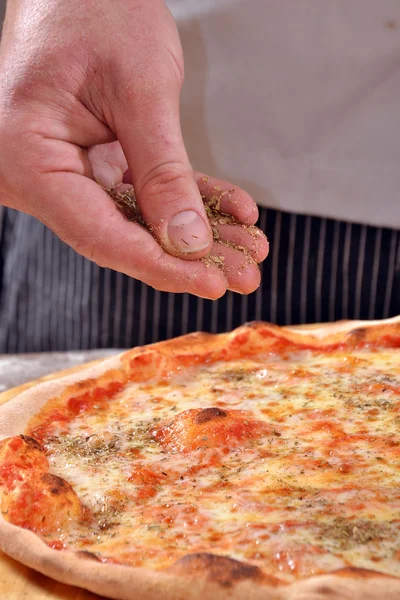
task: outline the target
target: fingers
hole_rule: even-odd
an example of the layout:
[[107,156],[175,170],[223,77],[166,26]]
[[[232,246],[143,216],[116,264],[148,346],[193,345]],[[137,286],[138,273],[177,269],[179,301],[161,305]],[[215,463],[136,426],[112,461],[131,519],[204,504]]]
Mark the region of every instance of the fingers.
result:
[[248,227],[244,226],[228,224],[218,224],[216,227],[220,240],[229,244],[239,250],[248,252],[254,261],[258,263],[262,262],[267,257],[269,250],[268,240],[261,230],[253,226]]
[[179,119],[179,86],[172,76],[162,87],[153,81],[148,81],[149,90],[139,95],[130,103],[118,97],[113,109],[113,117],[117,135],[127,159],[138,203],[145,221],[151,226],[155,236],[163,247],[171,254],[185,258],[196,259],[208,255],[212,244],[212,234],[205,211],[201,196],[188,159],[182,138]]
[[217,242],[213,246],[209,259],[219,265],[226,278],[229,290],[244,294],[249,294],[256,290],[260,284],[260,272],[254,260],[249,256],[238,250]]
[[[204,298],[216,299],[222,296],[228,288],[243,293],[251,293],[259,285],[259,275],[255,262],[263,259],[267,249],[266,239],[256,228],[217,222],[215,227],[222,243],[213,245],[213,253],[217,252],[217,260],[193,261],[182,260],[165,252],[151,234],[136,223],[127,221],[117,209],[113,201],[105,191],[89,178],[96,169],[96,158],[90,162],[84,150],[64,142],[35,138],[35,144],[31,143],[33,156],[42,158],[36,166],[40,166],[40,173],[28,184],[30,212],[46,224],[63,240],[80,253],[101,265],[120,271],[138,279],[159,290],[174,292],[188,292]],[[116,178],[120,180],[124,165],[118,145],[111,144],[103,154],[106,160],[113,160],[111,154],[115,152]],[[60,165],[60,156],[63,156],[63,172],[54,171],[54,162]],[[257,250],[255,242],[260,236],[261,246]],[[246,255],[231,245],[248,250]],[[121,192],[127,184],[120,184]]]
[[[226,245],[246,253],[257,263],[265,259],[269,252],[268,240],[260,230],[252,225],[257,218],[258,214],[257,208],[252,198],[241,189],[235,188],[228,182],[206,176],[201,173],[195,173],[195,177],[202,194],[206,200],[211,200],[211,206],[217,207],[222,212],[229,213],[244,225],[229,223],[224,217],[211,219],[214,236]],[[117,168],[112,172],[116,175],[112,185],[121,191],[128,188],[132,181],[129,169],[122,175],[126,162],[122,152],[117,144],[110,144],[107,152],[103,151],[99,154],[112,164],[117,164]],[[258,273],[250,277],[251,284],[245,280],[241,283],[238,279],[242,270],[236,267],[241,257],[234,253],[228,253],[224,251],[226,255],[224,264],[220,266],[224,273],[227,269],[232,289],[239,290],[244,293],[255,285],[258,280]],[[126,184],[120,184],[121,181],[130,182]],[[234,259],[233,265],[229,264],[231,259]],[[235,268],[238,275],[233,275]]]
[[[230,183],[198,172],[194,172],[194,177],[202,197],[213,199],[219,206],[221,211],[232,215],[239,221],[247,225],[254,225],[258,218],[258,211],[257,206],[253,199],[244,191]],[[112,188],[121,183],[134,184],[126,159],[119,142],[94,146],[89,149],[89,158],[92,164],[94,179],[105,188]]]
[[178,293],[186,292],[205,298],[216,299],[222,296],[227,289],[248,295],[260,285],[260,274],[255,261],[247,254],[218,242],[214,243],[209,259],[194,261],[186,261],[170,255],[161,249],[156,239],[138,224],[127,221],[117,209],[108,194],[95,183],[86,177],[70,173],[48,173],[40,178],[40,182],[35,191],[42,201],[40,218],[64,241],[81,254],[100,265],[114,269],[136,278],[159,290]]
[[92,166],[94,179],[106,189],[110,189],[122,182],[124,174],[128,170],[128,165],[124,154],[118,140],[112,143],[93,146],[88,151],[88,156]]
[[41,175],[34,190],[35,197],[40,198],[40,214],[35,215],[49,227],[64,241],[81,254],[102,266],[109,267],[136,278],[161,291],[176,292],[188,292],[206,298],[215,299],[220,297],[225,293],[228,284],[224,273],[214,265],[208,266],[202,262],[183,261],[164,252],[151,234],[137,224],[127,221],[117,209],[108,194],[93,181],[83,176],[65,172],[54,172]]
[[207,198],[214,198],[217,203],[219,203],[221,211],[232,215],[239,221],[247,225],[254,225],[258,219],[258,209],[256,204],[252,198],[243,190],[232,185],[231,183],[208,176],[195,171],[195,176],[201,195]]
[[[258,209],[256,204],[252,198],[243,190],[226,181],[211,177],[199,172],[195,171],[194,176],[200,192],[204,198],[214,198],[217,203],[219,203],[221,211],[230,214],[243,224],[248,225],[254,225],[258,219]],[[124,172],[123,181],[126,183],[133,183],[130,171]],[[116,181],[118,184],[121,180]]]

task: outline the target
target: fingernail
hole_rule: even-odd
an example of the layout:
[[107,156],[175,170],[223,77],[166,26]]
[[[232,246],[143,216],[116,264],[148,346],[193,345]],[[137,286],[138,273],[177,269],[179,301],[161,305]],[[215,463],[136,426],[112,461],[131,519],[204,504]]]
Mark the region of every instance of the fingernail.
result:
[[210,244],[211,240],[210,233],[204,220],[194,211],[185,211],[174,216],[169,222],[168,229],[168,235],[171,243],[178,251],[186,253],[192,253],[203,250]]
[[111,165],[105,161],[101,162],[93,162],[92,164],[93,176],[95,181],[107,189],[111,189],[122,182],[123,176],[121,169],[116,166]]

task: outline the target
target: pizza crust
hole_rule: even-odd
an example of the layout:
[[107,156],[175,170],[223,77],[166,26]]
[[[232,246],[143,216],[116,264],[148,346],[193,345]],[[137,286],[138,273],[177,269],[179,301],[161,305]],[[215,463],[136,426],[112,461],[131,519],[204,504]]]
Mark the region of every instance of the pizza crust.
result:
[[[400,579],[371,571],[353,568],[298,581],[291,584],[283,584],[263,574],[257,567],[213,554],[186,556],[166,571],[152,571],[147,569],[101,563],[88,554],[53,550],[46,545],[32,532],[7,523],[0,514],[0,549],[19,562],[63,583],[79,586],[117,600],[130,600],[134,598],[153,600],[160,598],[167,600],[211,600],[221,596],[232,599],[271,600],[374,600],[382,596],[387,600],[398,600],[400,596]],[[49,399],[79,386],[80,382],[96,379],[110,371],[124,370],[145,356],[174,357],[178,360],[195,354],[215,356],[220,352],[241,343],[245,334],[251,344],[261,327],[263,332],[302,344],[319,347],[347,341],[349,345],[376,340],[382,336],[393,335],[400,337],[400,317],[383,321],[368,322],[358,321],[346,321],[315,327],[300,328],[290,327],[285,328],[259,323],[250,323],[228,334],[191,334],[172,340],[132,350],[90,366],[77,373],[35,386],[7,403],[0,409],[0,439],[22,433],[30,420]]]
[[397,325],[400,321],[400,315],[389,319],[364,321],[360,320],[344,320],[328,323],[321,324],[303,325],[291,326],[283,327],[282,329],[302,335],[311,335],[319,339],[321,339],[331,335],[342,334],[361,329],[371,328],[377,331],[381,329]]
[[264,582],[257,577],[247,576],[231,578],[231,573],[229,569],[218,577],[207,567],[167,572],[158,572],[145,569],[98,563],[69,551],[61,552],[50,549],[32,532],[18,528],[1,520],[0,525],[1,546],[3,551],[16,560],[60,582],[81,587],[116,600],[132,600],[136,598],[143,600],[153,600],[160,598],[165,600],[212,600],[225,596],[231,600],[239,600],[245,598],[253,600],[375,600],[384,596],[385,600],[397,600],[400,596],[400,579],[360,569],[350,569],[295,582],[290,585],[277,585],[266,578]]

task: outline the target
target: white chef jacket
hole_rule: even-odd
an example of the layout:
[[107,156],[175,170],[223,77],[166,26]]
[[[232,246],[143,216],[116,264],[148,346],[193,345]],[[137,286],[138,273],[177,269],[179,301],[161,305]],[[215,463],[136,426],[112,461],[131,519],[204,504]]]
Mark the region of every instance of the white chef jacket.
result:
[[186,78],[182,95],[182,125],[189,156],[196,169],[231,181],[249,191],[259,204],[297,213],[310,214],[378,226],[400,228],[400,0],[169,0],[168,4],[178,24],[184,50]]

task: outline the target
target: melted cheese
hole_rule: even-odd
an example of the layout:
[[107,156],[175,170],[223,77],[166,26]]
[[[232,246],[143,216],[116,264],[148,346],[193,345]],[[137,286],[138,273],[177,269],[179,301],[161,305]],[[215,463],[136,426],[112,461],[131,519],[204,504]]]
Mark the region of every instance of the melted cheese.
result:
[[186,368],[166,381],[127,385],[99,410],[87,409],[61,429],[55,424],[44,445],[53,473],[69,481],[89,513],[88,521],[72,524],[45,540],[50,543],[60,540],[65,547],[93,552],[101,559],[165,569],[185,554],[210,551],[255,564],[271,575],[279,573],[282,580],[304,577],[351,565],[400,575],[400,438],[398,434],[400,402],[400,350],[373,352],[366,349],[347,354],[339,351],[322,356],[307,350],[282,359],[267,355],[245,360]]

